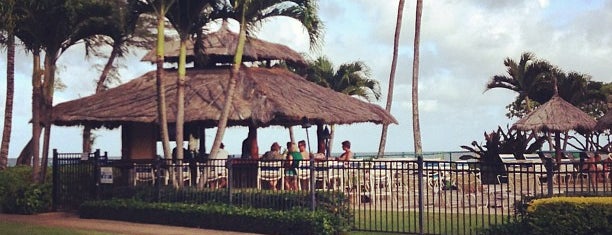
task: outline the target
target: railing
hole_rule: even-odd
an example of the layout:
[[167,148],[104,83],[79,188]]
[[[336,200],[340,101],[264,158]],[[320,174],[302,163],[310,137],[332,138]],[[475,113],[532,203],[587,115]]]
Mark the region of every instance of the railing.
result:
[[[61,161],[77,162],[98,175],[102,170],[92,170],[88,166],[112,168],[113,184],[102,184],[98,181],[71,181],[59,180],[54,187],[65,188],[77,183],[88,184],[82,188],[92,188],[86,196],[102,198],[113,197],[119,187],[150,187],[158,190],[156,201],[178,201],[191,196],[181,194],[159,193],[159,189],[169,184],[197,191],[223,192],[209,198],[188,199],[199,202],[213,201],[239,204],[246,200],[259,200],[255,197],[237,200],[232,198],[238,192],[262,192],[271,193],[291,191],[311,195],[311,209],[317,209],[316,192],[330,191],[343,193],[347,198],[354,216],[351,222],[355,230],[382,232],[439,234],[476,233],[477,229],[496,224],[505,223],[520,216],[521,203],[535,197],[548,197],[556,195],[611,195],[612,183],[608,162],[593,162],[565,160],[556,165],[551,158],[538,161],[511,161],[504,164],[505,171],[494,172],[477,162],[460,162],[406,158],[385,158],[369,160],[341,161],[302,161],[296,164],[286,161],[265,161],[234,159],[213,159],[183,163],[161,160],[137,161],[96,161],[100,155],[95,153],[93,160],[69,160],[71,155],[54,152],[54,178],[66,178],[69,172],[64,169],[68,164]],[[58,189],[59,198],[69,196],[71,191]],[[291,205],[283,205],[278,208],[291,208]],[[61,204],[67,200],[56,200]]]

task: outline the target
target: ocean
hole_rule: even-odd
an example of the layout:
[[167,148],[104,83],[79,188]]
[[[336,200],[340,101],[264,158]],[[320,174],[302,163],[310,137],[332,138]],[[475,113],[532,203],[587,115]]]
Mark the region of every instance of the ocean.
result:
[[[470,152],[464,151],[459,152],[426,152],[422,155],[424,159],[433,159],[447,161],[458,161],[460,156],[468,154],[471,155],[476,155]],[[389,152],[384,155],[385,158],[415,158],[415,154],[412,152]],[[373,158],[378,154],[375,152],[357,152],[354,154],[354,158],[361,159],[368,159]],[[8,166],[15,166],[17,158],[8,158]],[[331,153],[332,157],[338,157],[342,153]]]

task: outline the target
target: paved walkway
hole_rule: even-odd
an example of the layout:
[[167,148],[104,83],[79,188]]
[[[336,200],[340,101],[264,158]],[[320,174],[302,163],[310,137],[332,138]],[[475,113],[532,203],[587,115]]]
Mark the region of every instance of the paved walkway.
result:
[[99,231],[117,234],[134,235],[155,235],[160,234],[177,235],[200,234],[240,235],[245,235],[250,233],[235,232],[183,227],[159,225],[108,220],[88,219],[81,219],[76,214],[61,212],[53,212],[34,215],[24,215],[0,214],[0,221],[24,223],[46,226],[71,228],[74,229],[82,229]]

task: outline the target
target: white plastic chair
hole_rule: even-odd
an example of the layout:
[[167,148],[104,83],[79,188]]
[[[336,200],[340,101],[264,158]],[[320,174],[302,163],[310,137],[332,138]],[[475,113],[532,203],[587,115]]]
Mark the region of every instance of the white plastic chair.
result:
[[[205,184],[213,188],[219,188],[219,182],[223,180],[227,180],[228,174],[228,170],[225,166],[227,159],[209,159],[206,164],[198,163],[198,174],[203,174],[203,180],[205,180]],[[198,175],[197,180],[201,180],[202,176]]]
[[257,181],[257,188],[262,190],[261,181],[276,181],[280,180],[281,185],[281,189],[284,190],[284,170],[282,161],[267,161],[263,160],[258,162]]
[[133,185],[135,186],[143,182],[153,185],[155,181],[155,175],[154,170],[151,164],[141,164],[135,163],[133,166],[133,172],[134,176],[133,181]]
[[298,169],[296,169],[298,182],[298,190],[303,190],[302,186],[302,182],[306,182],[307,188],[305,189],[309,190],[310,188],[310,161],[308,160],[301,160],[303,161],[299,161]]
[[389,171],[391,170],[387,162],[384,161],[384,159],[375,159],[372,163],[370,170],[369,168],[370,178],[370,185],[375,200],[376,199],[383,196],[386,198],[390,195],[391,191],[390,187],[391,179],[390,175],[391,175]]

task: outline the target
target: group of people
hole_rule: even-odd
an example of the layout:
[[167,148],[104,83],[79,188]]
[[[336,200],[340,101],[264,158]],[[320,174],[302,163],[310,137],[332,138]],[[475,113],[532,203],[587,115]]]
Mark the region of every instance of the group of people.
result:
[[[263,160],[281,160],[284,162],[285,172],[284,178],[285,184],[285,189],[290,190],[297,190],[299,181],[297,176],[298,174],[297,169],[299,165],[299,161],[308,160],[312,158],[317,161],[321,161],[328,160],[324,153],[318,153],[312,154],[307,151],[306,140],[300,140],[297,144],[294,142],[288,142],[285,151],[281,152],[281,147],[276,141],[271,145],[270,150],[264,153],[260,159]],[[226,187],[227,183],[224,166],[219,163],[220,160],[226,160],[230,157],[222,142],[219,151],[214,157],[210,156],[206,157],[208,161],[214,161],[214,164],[218,166],[212,168],[207,177],[217,179],[213,182],[210,182],[214,188],[221,188]],[[353,158],[353,153],[351,150],[351,143],[347,140],[342,142],[342,146],[343,154],[333,159],[340,161],[347,161]],[[184,148],[184,162],[192,163],[195,159],[194,154]],[[277,181],[269,181],[270,187],[275,190],[277,187]],[[177,148],[175,148],[172,154],[174,163],[176,160],[176,155]]]
[[[305,160],[309,160],[312,158],[317,161],[327,160],[326,156],[321,153],[312,154],[306,151],[306,141],[302,140],[297,143],[291,142],[287,142],[287,149],[282,153],[280,152],[281,146],[276,142],[273,143],[268,151],[262,156],[261,160],[284,160],[286,169],[284,179],[285,184],[284,186],[286,190],[298,190],[299,181],[297,170],[299,166],[299,162]],[[353,153],[351,150],[351,142],[347,140],[342,142],[343,153],[334,160],[343,161],[347,161],[353,158]],[[274,190],[276,190],[276,181],[269,181],[270,187]]]
[[610,165],[612,165],[612,154],[608,155],[600,156],[605,153],[600,153],[596,152],[593,156],[586,158],[585,164],[582,167],[581,171],[588,174],[591,184],[595,184],[599,181],[603,181],[608,180],[607,178],[610,174]]

